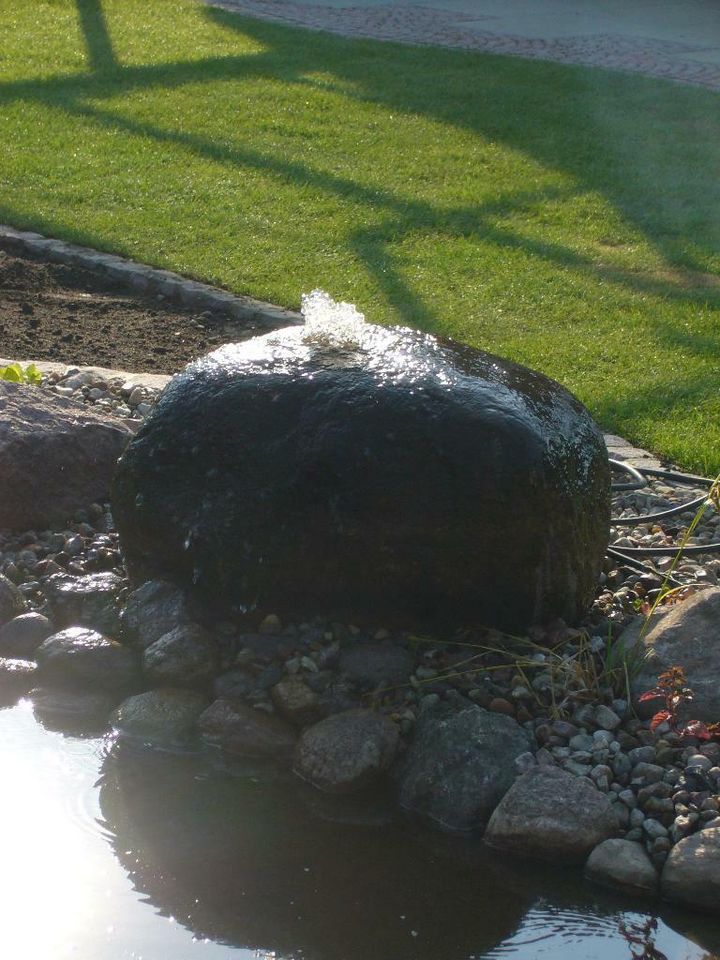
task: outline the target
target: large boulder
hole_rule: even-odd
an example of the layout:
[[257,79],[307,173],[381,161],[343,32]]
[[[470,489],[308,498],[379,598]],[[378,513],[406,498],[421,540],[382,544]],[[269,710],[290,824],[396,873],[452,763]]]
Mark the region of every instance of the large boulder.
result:
[[614,837],[618,831],[617,819],[607,795],[598,791],[589,781],[554,767],[539,766],[530,770],[519,778],[505,795],[490,819],[485,836],[486,841],[492,846],[516,855],[561,863],[582,863],[592,849],[605,840]]
[[[658,675],[675,665],[684,668],[688,683],[694,693],[694,698],[688,710],[689,718],[715,722],[720,716],[720,588],[716,587],[700,591],[651,621],[649,627],[639,640],[644,646],[647,656],[634,680],[634,691],[641,693],[656,686]],[[626,646],[630,645],[631,627],[620,639]],[[652,702],[657,711],[662,707],[660,700]]]
[[668,899],[698,910],[707,910],[716,916],[720,902],[720,828],[715,827],[702,830],[678,842],[671,850],[661,876],[661,891],[663,896]]
[[118,458],[133,432],[117,419],[102,415],[73,400],[57,396],[33,386],[0,381],[0,528],[23,530],[33,527],[42,529],[55,523],[63,523],[77,510],[108,495],[112,475]]
[[122,457],[113,487],[113,513],[133,578],[166,577],[191,590],[211,606],[230,611],[271,611],[294,619],[322,614],[344,622],[492,624],[512,631],[555,616],[574,623],[590,604],[609,533],[609,470],[603,437],[584,407],[561,386],[539,373],[459,344],[403,328],[382,328],[357,322],[344,330],[291,328],[218,349],[173,378],[160,401]]
[[456,831],[469,831],[483,826],[516,777],[517,771],[514,760],[530,749],[529,735],[512,718],[498,713],[491,713],[470,702],[459,710],[442,704],[423,712],[417,724],[413,740],[403,760],[399,773],[399,802],[404,809],[428,819],[445,829]]

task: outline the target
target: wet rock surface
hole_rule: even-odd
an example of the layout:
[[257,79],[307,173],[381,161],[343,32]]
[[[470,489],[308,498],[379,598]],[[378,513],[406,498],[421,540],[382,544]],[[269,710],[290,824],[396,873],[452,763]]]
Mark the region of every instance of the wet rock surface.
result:
[[119,635],[119,619],[116,601],[123,582],[120,576],[111,572],[102,572],[79,577],[60,573],[49,576],[44,585],[52,620],[59,630],[75,624],[115,637]]
[[142,670],[147,681],[153,685],[186,686],[207,685],[217,671],[218,651],[211,634],[200,625],[195,623],[185,623],[177,626],[146,648],[142,656]]
[[112,725],[123,734],[140,738],[148,742],[159,744],[175,741],[182,741],[196,730],[198,719],[208,705],[208,698],[202,694],[192,690],[165,687],[146,691],[123,700],[111,718]]
[[199,720],[199,730],[207,740],[230,752],[249,757],[276,759],[289,759],[295,745],[297,735],[291,726],[277,717],[257,710],[250,706],[239,701],[217,700],[204,711]]
[[0,381],[0,458],[3,468],[0,478],[0,528],[23,530],[35,525],[46,526],[54,522],[65,522],[73,513],[107,493],[117,460],[132,435],[131,431],[118,420],[108,418],[88,409],[69,398],[56,397],[33,386]]
[[129,689],[138,683],[139,677],[137,657],[133,651],[93,630],[80,627],[71,627],[48,637],[36,651],[39,683],[49,686],[87,688],[92,691],[96,690],[113,691]]
[[21,695],[25,693],[35,684],[36,664],[32,661],[23,659],[0,657],[0,694],[5,695],[9,693]]
[[124,639],[137,644],[144,649],[181,624],[192,619],[189,609],[185,593],[176,586],[168,581],[157,580],[144,583],[129,595],[122,612],[121,622]]
[[609,508],[607,456],[602,436],[584,408],[556,383],[525,368],[463,346],[412,331],[363,325],[358,344],[340,347],[305,339],[296,327],[217,351],[174,378],[124,455],[114,481],[113,510],[133,577],[170,577],[217,609],[366,620],[369,616],[409,626],[442,622],[495,624],[511,631],[554,616],[576,621],[589,607],[606,543]]
[[339,713],[307,728],[303,731],[294,753],[293,768],[297,774],[326,793],[352,793],[367,787],[389,768],[393,761],[399,745],[399,732],[394,723],[383,715],[367,709],[359,709]]

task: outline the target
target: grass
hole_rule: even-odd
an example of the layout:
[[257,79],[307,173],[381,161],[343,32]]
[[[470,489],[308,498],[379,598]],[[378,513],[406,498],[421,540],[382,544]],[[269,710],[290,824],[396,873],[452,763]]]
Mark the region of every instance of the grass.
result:
[[539,368],[574,390],[604,426],[694,469],[715,475],[720,469],[720,94],[637,76],[533,61],[343,39],[246,19],[187,0],[0,0],[0,221],[134,257],[287,306],[298,307],[300,294],[317,286],[356,304],[374,321],[403,323],[448,335]]

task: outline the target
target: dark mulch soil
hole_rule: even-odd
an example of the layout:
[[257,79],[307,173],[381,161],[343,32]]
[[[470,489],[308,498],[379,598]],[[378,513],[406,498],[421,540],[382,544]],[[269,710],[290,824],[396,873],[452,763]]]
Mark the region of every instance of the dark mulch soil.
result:
[[253,326],[214,312],[183,308],[160,297],[145,296],[84,269],[45,261],[28,254],[18,255],[0,247],[0,357],[15,360],[33,359],[118,368],[140,372],[174,373],[190,361],[223,343],[245,339],[256,332]]

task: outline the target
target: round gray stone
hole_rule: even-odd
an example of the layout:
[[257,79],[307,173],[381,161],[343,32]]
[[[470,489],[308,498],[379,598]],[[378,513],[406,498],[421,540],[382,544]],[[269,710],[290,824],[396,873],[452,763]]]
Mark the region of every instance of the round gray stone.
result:
[[54,632],[54,626],[48,618],[36,612],[27,612],[19,615],[0,627],[0,656],[32,658],[43,641]]
[[128,698],[121,703],[111,718],[112,725],[121,733],[140,738],[149,742],[158,743],[183,739],[195,729],[200,716],[208,704],[208,698],[193,690],[166,687],[144,692]]
[[185,623],[177,626],[146,648],[142,657],[142,666],[144,675],[150,683],[173,686],[186,686],[203,685],[210,681],[217,671],[218,665],[218,652],[217,645],[211,635],[201,625],[194,623]]
[[232,753],[249,757],[287,760],[292,753],[297,737],[293,727],[276,716],[259,711],[247,704],[237,701],[217,699],[204,711],[199,720],[199,728],[205,739]]
[[329,793],[351,793],[368,786],[389,768],[396,754],[399,742],[398,727],[384,715],[368,709],[355,709],[335,714],[304,730],[295,750],[293,768],[298,775],[323,791]]
[[474,704],[457,709],[441,703],[421,713],[413,738],[399,769],[399,803],[407,811],[424,817],[449,830],[468,831],[483,825],[514,780],[517,772],[514,761],[528,751],[530,744],[528,734],[511,717],[487,711]]
[[93,691],[97,690],[110,691],[126,690],[136,684],[139,677],[137,657],[131,649],[92,630],[81,627],[70,627],[47,638],[37,650],[38,679],[42,685],[81,688]]
[[617,819],[607,795],[598,791],[587,781],[555,768],[542,766],[530,771],[519,778],[505,795],[490,819],[485,835],[486,841],[492,846],[517,855],[562,863],[582,863],[595,846],[618,833]]
[[694,909],[708,911],[716,917],[720,903],[720,827],[710,827],[679,841],[671,850],[661,875],[661,891],[664,897]]
[[611,838],[600,843],[591,853],[586,863],[584,873],[587,878],[601,885],[633,895],[642,895],[653,896],[657,894],[659,877],[656,869],[642,844],[617,838]]

